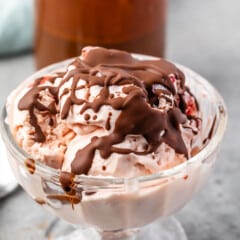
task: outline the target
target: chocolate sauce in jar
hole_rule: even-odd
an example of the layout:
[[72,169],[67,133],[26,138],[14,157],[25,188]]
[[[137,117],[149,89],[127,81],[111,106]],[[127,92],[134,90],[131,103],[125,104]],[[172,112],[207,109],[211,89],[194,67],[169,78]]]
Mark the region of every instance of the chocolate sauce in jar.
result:
[[35,40],[36,67],[39,68],[55,62],[79,55],[83,47],[89,45],[95,45],[124,50],[131,52],[152,55],[161,57],[164,55],[165,35],[165,25],[167,0],[106,0],[102,1],[98,0],[39,0],[35,0],[36,25]]

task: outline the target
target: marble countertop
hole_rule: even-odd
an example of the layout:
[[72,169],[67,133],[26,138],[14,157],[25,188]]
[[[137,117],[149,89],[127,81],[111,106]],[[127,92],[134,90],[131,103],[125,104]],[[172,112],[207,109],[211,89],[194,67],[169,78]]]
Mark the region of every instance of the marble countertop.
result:
[[[222,95],[226,102],[229,116],[228,127],[219,155],[215,170],[204,189],[177,214],[177,218],[181,221],[188,237],[191,240],[240,240],[240,183],[240,155],[238,151],[240,147],[240,126],[239,122],[240,114],[240,66],[240,33],[239,29],[240,19],[239,9],[240,2],[235,0],[205,0],[199,1],[179,0],[171,0],[169,4],[167,42],[167,58],[187,66],[200,73],[212,83]],[[47,239],[49,224],[55,223],[55,218],[46,212],[26,195],[20,187],[5,199],[0,199],[0,240],[24,239]],[[34,71],[34,59],[32,54],[24,55],[0,59],[0,100],[1,106],[11,89]],[[29,238],[34,231],[36,238]]]

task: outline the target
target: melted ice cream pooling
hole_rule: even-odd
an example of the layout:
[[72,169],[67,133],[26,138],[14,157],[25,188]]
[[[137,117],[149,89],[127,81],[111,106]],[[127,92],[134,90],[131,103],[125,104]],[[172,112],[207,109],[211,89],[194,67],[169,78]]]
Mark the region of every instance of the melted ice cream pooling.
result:
[[[195,117],[188,113],[187,104],[184,97],[186,92],[191,95],[185,84],[183,73],[173,64],[163,59],[155,60],[139,60],[134,58],[127,52],[115,50],[109,50],[102,48],[87,48],[83,50],[82,58],[77,58],[70,64],[76,67],[65,74],[57,74],[49,80],[54,82],[57,77],[62,77],[58,86],[43,86],[40,84],[42,79],[36,79],[32,87],[23,97],[19,102],[18,106],[19,110],[26,110],[30,112],[31,124],[35,130],[35,141],[42,142],[46,140],[43,132],[38,124],[34,111],[36,109],[39,111],[46,111],[53,115],[59,115],[63,120],[67,118],[69,112],[73,105],[83,105],[80,114],[84,114],[87,109],[91,109],[96,113],[100,110],[101,106],[108,105],[121,112],[117,119],[112,131],[107,135],[99,137],[93,137],[88,145],[78,150],[72,161],[71,170],[72,174],[87,174],[91,166],[96,150],[98,150],[102,158],[106,159],[113,153],[128,154],[132,152],[138,155],[144,155],[153,152],[164,142],[177,152],[188,157],[188,151],[182,137],[180,126],[188,120]],[[130,149],[124,149],[116,147],[115,145],[123,142],[127,135],[142,135],[146,140],[148,144],[147,148],[141,152]],[[98,96],[91,102],[85,100],[77,97],[75,93],[77,89],[78,83],[81,79],[85,79],[87,88],[97,85],[102,87]],[[60,87],[72,78],[71,91],[60,113],[56,107],[60,100],[59,93]],[[47,107],[42,105],[38,99],[40,91],[47,89],[54,96],[55,104],[51,104]],[[123,86],[122,92],[126,95],[113,98],[109,91],[109,87],[114,85]],[[163,95],[168,102],[172,95],[174,100],[171,107],[167,109],[162,109],[158,108],[159,100]],[[177,80],[180,90],[177,92],[174,84]],[[161,85],[161,88],[153,88],[157,84]],[[198,104],[193,103],[196,109]]]

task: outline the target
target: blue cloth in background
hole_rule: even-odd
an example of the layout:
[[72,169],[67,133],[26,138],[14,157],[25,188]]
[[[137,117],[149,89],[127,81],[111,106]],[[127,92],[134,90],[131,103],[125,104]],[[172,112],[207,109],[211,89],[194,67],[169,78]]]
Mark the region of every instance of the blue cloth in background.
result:
[[17,53],[27,50],[32,49],[33,43],[33,0],[0,0],[0,56]]

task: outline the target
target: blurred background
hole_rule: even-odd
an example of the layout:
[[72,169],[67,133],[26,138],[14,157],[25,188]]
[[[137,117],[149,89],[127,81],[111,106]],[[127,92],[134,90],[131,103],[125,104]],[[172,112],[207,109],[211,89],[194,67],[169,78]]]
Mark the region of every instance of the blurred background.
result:
[[[204,76],[215,86],[225,99],[229,115],[228,129],[224,139],[214,173],[203,190],[182,210],[177,215],[190,239],[197,240],[240,240],[240,212],[240,176],[239,172],[240,166],[240,155],[238,151],[240,147],[240,109],[239,105],[240,99],[240,46],[240,33],[239,29],[240,21],[240,2],[235,0],[190,0],[168,0],[166,32],[165,57],[171,60],[187,66]],[[32,0],[16,0],[8,1],[0,0],[0,103],[2,107],[9,92],[19,83],[36,70],[33,49],[34,17]],[[19,188],[10,195],[0,200],[0,240],[2,232],[10,239],[15,239],[16,235],[25,231],[29,234],[33,231],[41,236],[53,218],[36,204]],[[27,228],[31,222],[31,229]]]

